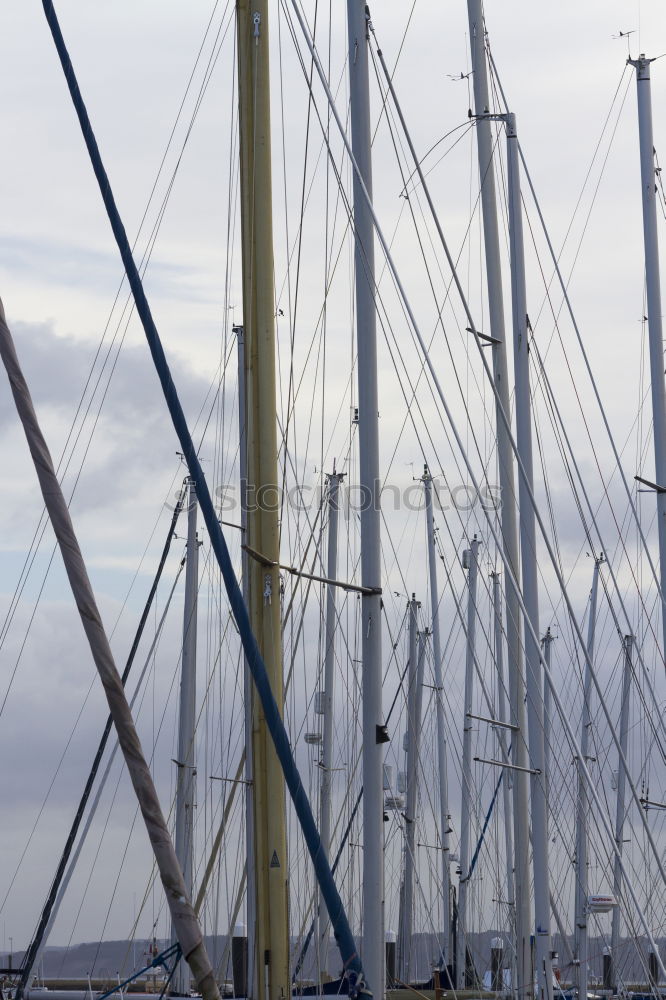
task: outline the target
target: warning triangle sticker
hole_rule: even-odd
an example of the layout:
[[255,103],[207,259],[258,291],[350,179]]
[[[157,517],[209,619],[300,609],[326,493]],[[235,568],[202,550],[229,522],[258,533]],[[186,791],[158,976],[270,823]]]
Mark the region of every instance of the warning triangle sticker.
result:
[[276,850],[274,850],[271,859],[270,864],[270,868],[279,868],[280,864]]

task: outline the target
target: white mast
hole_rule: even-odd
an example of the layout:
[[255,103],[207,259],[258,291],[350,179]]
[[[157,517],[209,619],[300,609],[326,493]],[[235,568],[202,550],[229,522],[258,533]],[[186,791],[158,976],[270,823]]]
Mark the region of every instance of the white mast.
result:
[[[661,593],[666,597],[666,391],[664,377],[664,358],[657,221],[656,182],[652,121],[650,64],[653,60],[641,54],[637,60],[627,60],[636,70],[640,153],[647,308],[653,417],[658,536],[659,542]],[[663,655],[666,654],[666,604],[662,599]]]
[[[413,870],[410,864],[409,851],[409,838],[413,821],[413,811],[410,815],[410,799],[415,771],[412,771],[412,759],[410,753],[410,741],[413,747],[414,700],[416,680],[417,654],[417,636],[418,632],[417,613],[419,604],[413,594],[408,603],[408,644],[407,677],[407,723],[403,741],[403,748],[406,760],[405,775],[407,799],[404,812],[405,828],[403,842],[403,878],[400,894],[399,925],[398,932],[398,966],[399,976],[403,983],[408,983],[408,953],[411,942],[411,911],[413,883]],[[407,891],[410,895],[409,907],[407,901]]]
[[507,162],[511,259],[511,279],[514,343],[516,439],[522,466],[519,479],[522,585],[524,604],[532,628],[524,627],[527,705],[531,778],[531,809],[534,883],[537,983],[542,996],[547,998],[552,995],[552,978],[547,823],[544,771],[543,692],[539,646],[535,637],[539,627],[538,580],[536,549],[536,518],[531,496],[533,492],[533,473],[527,313],[518,145],[515,116],[509,113],[506,117],[507,139]]
[[437,750],[442,860],[442,946],[439,964],[445,975],[442,985],[446,988],[454,984],[448,982],[447,968],[450,963],[451,933],[450,903],[451,891],[450,868],[450,817],[449,813],[447,749],[443,697],[442,660],[439,615],[439,595],[437,577],[437,560],[434,523],[432,478],[426,465],[423,476],[426,515],[433,645],[434,677],[437,731]]
[[[588,940],[587,913],[589,889],[587,867],[588,863],[587,820],[589,807],[587,785],[582,771],[579,767],[578,784],[578,799],[576,841],[576,881],[574,935],[574,955],[578,962],[578,999],[586,1000],[588,979]],[[589,746],[591,682],[590,665],[593,661],[597,608],[597,597],[600,566],[604,558],[602,553],[595,561],[588,622],[587,652],[589,658],[585,661],[583,702],[580,746],[582,759],[587,763],[589,756]]]
[[[508,767],[504,769],[503,786],[503,800],[506,860],[506,903],[512,930],[512,934],[515,939],[515,903],[513,863],[514,857],[511,805],[511,789],[512,771]],[[494,648],[497,677],[498,703],[498,722],[508,724],[506,707],[505,684],[503,660],[502,611],[500,573],[490,573],[493,587],[494,639]],[[509,755],[503,728],[498,728],[497,737],[501,752],[500,758],[509,765]],[[516,956],[513,948],[510,949],[511,957],[512,985],[515,981],[515,970]]]
[[[550,758],[550,750],[552,743],[552,693],[550,683],[544,683],[544,776],[547,802],[549,800],[550,778],[551,771]],[[563,924],[557,902],[551,888],[550,895],[550,906],[560,937],[561,946],[568,964],[573,965],[574,955],[566,930]],[[554,637],[549,626],[541,640],[543,648],[543,658],[548,675],[550,675],[552,646]]]
[[463,567],[468,570],[468,604],[463,726],[463,750],[461,780],[462,796],[461,811],[460,858],[460,874],[458,902],[456,965],[457,989],[463,989],[474,984],[469,981],[467,955],[467,904],[470,856],[470,821],[472,786],[472,740],[473,683],[476,619],[477,615],[476,600],[479,543],[475,535],[469,547],[463,554]]
[[[246,901],[246,922],[247,936],[245,980],[248,998],[254,996],[254,977],[256,963],[253,959],[255,952],[256,897],[254,827],[254,812],[252,790],[252,718],[253,684],[246,658],[243,658],[245,757],[245,781],[246,859],[247,882]],[[233,329],[237,336],[239,431],[240,518],[243,544],[247,538],[247,405],[244,327],[236,324]],[[242,574],[242,592],[245,603],[249,608],[249,556],[244,549],[241,556]]]
[[[544,778],[547,801],[550,801],[550,777],[551,773],[550,752],[552,733],[552,694],[550,684],[544,681]],[[546,668],[549,675],[551,668],[551,647],[554,638],[549,627],[542,639],[543,653]],[[551,909],[555,912],[551,892]]]
[[[487,282],[493,373],[496,395],[497,460],[502,501],[500,516],[504,555],[511,568],[514,579],[519,583],[520,575],[514,468],[508,421],[511,414],[495,182],[493,167],[493,140],[490,121],[486,117],[490,108],[487,65],[481,0],[468,0],[468,12],[475,111],[477,116],[476,125]],[[528,778],[526,770],[514,770],[513,775],[513,816],[515,843],[515,908],[517,975],[511,984],[517,997],[531,997],[533,992],[530,933]],[[512,742],[512,762],[518,769],[527,767],[524,700],[525,688],[524,664],[520,638],[520,606],[516,591],[508,577],[505,589],[508,672],[512,724],[519,727]]]
[[[196,711],[196,665],[198,570],[197,501],[194,483],[188,479],[188,528],[181,672],[177,774],[175,836],[175,850],[184,878],[188,898],[192,898],[193,878],[193,843],[196,773],[194,746]],[[172,993],[183,996],[190,996],[190,970],[185,961],[181,959],[174,975]]]
[[[623,838],[625,810],[626,772],[621,757],[618,761],[615,836],[617,852],[614,859],[613,876],[613,893],[617,902],[612,914],[611,945],[611,980],[614,992],[618,992],[619,980],[618,974],[619,960],[620,926],[620,902],[622,898],[622,870],[620,858],[623,852]],[[624,664],[620,716],[620,731],[619,736],[621,755],[625,760],[627,756],[629,721],[629,703],[632,669],[632,649],[634,638],[631,634],[624,637]]]
[[363,806],[364,858],[363,879],[363,965],[370,989],[376,997],[383,995],[385,984],[384,897],[383,758],[382,744],[387,738],[382,711],[380,499],[378,428],[378,406],[373,217],[362,187],[372,196],[368,55],[367,9],[363,0],[347,0],[352,150],[363,184],[354,170],[355,285],[358,370],[360,487],[362,499],[361,524],[361,583],[375,593],[364,593],[361,600],[362,656]]
[[418,633],[417,615],[420,605],[413,594],[409,604],[409,656],[407,676],[407,725],[404,744],[406,755],[406,801],[404,815],[405,825],[404,848],[404,875],[401,910],[399,916],[399,967],[401,980],[408,985],[413,975],[412,962],[412,941],[413,919],[415,831],[417,801],[418,769],[425,647],[425,637]]
[[[336,586],[330,583],[327,587],[325,630],[324,683],[320,698],[323,702],[323,741],[321,767],[321,798],[320,802],[321,818],[321,844],[330,861],[331,831],[331,803],[333,756],[333,702],[335,663],[336,606]],[[335,580],[337,575],[338,515],[339,510],[338,493],[344,474],[336,472],[334,467],[333,472],[327,476],[328,531],[327,576],[329,580]],[[318,915],[318,972],[321,978],[328,970],[328,943],[330,923],[322,895],[319,890]]]

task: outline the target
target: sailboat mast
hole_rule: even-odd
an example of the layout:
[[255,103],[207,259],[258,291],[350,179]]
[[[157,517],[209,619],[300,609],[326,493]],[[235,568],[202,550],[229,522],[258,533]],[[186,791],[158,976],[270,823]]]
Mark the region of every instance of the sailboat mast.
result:
[[467,939],[468,931],[468,918],[467,903],[470,872],[470,823],[472,792],[472,740],[473,683],[477,610],[476,603],[479,543],[475,535],[468,550],[463,552],[463,565],[468,571],[468,594],[465,683],[464,687],[463,740],[461,782],[462,792],[460,846],[460,876],[458,896],[456,966],[458,990],[474,986],[469,976]]
[[[387,738],[382,709],[380,501],[377,363],[373,219],[358,176],[354,171],[353,198],[355,242],[355,286],[359,417],[358,423],[361,509],[361,583],[375,592],[363,594],[361,600],[362,655],[363,807],[364,859],[363,866],[363,964],[370,989],[375,996],[382,996],[385,986],[383,784],[383,744]],[[367,192],[372,196],[371,148],[368,59],[368,14],[364,0],[347,0],[352,152]]]
[[404,815],[405,824],[404,839],[404,873],[401,897],[402,904],[399,916],[399,951],[398,964],[400,977],[405,984],[409,983],[413,973],[411,960],[413,917],[415,828],[417,796],[417,779],[419,736],[422,698],[422,676],[425,648],[424,638],[419,635],[417,616],[420,604],[413,594],[409,604],[409,656],[407,674],[407,727],[405,735],[404,748],[406,752],[406,801]]
[[[545,681],[544,686],[544,767],[546,797],[549,802],[549,796],[551,767],[550,758],[552,739],[552,692],[550,684]],[[557,901],[551,888],[550,897],[550,906],[560,937],[560,945],[564,953],[565,964],[573,965],[574,956],[567,932],[564,926]],[[542,638],[544,662],[549,677],[551,673],[551,666],[552,646],[554,637],[549,626]]]
[[[587,915],[589,890],[588,883],[588,842],[587,821],[589,806],[586,780],[579,767],[576,843],[577,878],[576,882],[574,931],[575,943],[575,956],[578,960],[578,1000],[586,1000],[588,980],[588,938]],[[587,651],[588,655],[585,665],[580,747],[582,760],[587,763],[589,758],[590,702],[592,684],[590,666],[593,661],[597,611],[597,599],[600,565],[603,560],[603,555],[595,559],[588,622]]]
[[[552,727],[553,714],[552,709],[552,691],[549,683],[544,679],[543,700],[544,724],[544,776],[546,800],[550,802],[551,753]],[[554,638],[549,626],[541,641],[545,665],[548,675],[550,675],[551,665],[551,646]],[[551,899],[551,909],[554,910]]]
[[[618,762],[615,834],[617,853],[614,858],[613,877],[613,894],[618,904],[613,908],[611,932],[611,980],[613,991],[617,994],[620,981],[618,973],[619,965],[620,924],[623,875],[620,858],[623,852],[625,810],[626,772],[620,758]],[[621,755],[626,760],[628,744],[630,694],[632,667],[633,635],[626,635],[624,639],[624,661],[620,717],[620,727],[619,736]]]
[[641,54],[637,60],[627,60],[636,69],[644,242],[646,288],[652,400],[658,535],[659,541],[663,652],[661,656],[666,656],[666,529],[666,389],[664,375],[664,356],[658,242],[655,160],[652,119],[650,65],[654,60]]
[[[336,596],[336,586],[330,583],[327,587],[326,604],[324,677],[322,696],[323,700],[323,739],[321,769],[321,843],[330,863],[333,759],[333,700],[335,669],[335,639],[337,623]],[[338,515],[339,511],[338,493],[344,474],[336,472],[335,468],[327,477],[328,535],[326,576],[331,580],[337,580]],[[328,970],[328,945],[330,925],[322,894],[320,890],[318,908],[318,940],[319,944],[318,971],[321,978]]]
[[[247,880],[246,925],[247,929],[245,982],[247,997],[254,997],[255,951],[255,936],[256,920],[255,916],[256,896],[254,833],[253,774],[252,750],[253,684],[247,660],[243,655],[244,726],[245,744],[245,776],[246,864]],[[247,422],[245,337],[243,325],[235,325],[233,329],[237,337],[239,440],[239,454],[240,518],[243,540],[247,539]],[[250,607],[249,564],[249,554],[244,550],[241,557],[242,573],[242,593],[246,606]]]
[[437,752],[440,816],[440,830],[442,857],[442,945],[439,963],[445,974],[444,987],[452,985],[448,980],[447,968],[450,963],[451,935],[450,903],[451,891],[450,868],[450,822],[448,792],[447,746],[444,711],[441,642],[439,615],[439,601],[433,503],[433,484],[429,469],[425,467],[423,477],[427,526],[427,535],[433,647],[433,656],[437,735]]
[[[194,746],[196,711],[196,661],[197,627],[198,571],[197,500],[194,484],[190,478],[188,482],[188,533],[187,538],[185,588],[179,718],[178,756],[176,762],[178,771],[176,797],[175,850],[182,871],[188,897],[192,899],[193,877],[193,842],[196,777]],[[173,993],[182,996],[190,996],[190,969],[181,958],[173,978]]]
[[[499,572],[490,573],[493,590],[493,613],[495,662],[497,677],[498,705],[498,722],[508,724],[506,702],[504,668],[501,585]],[[511,788],[512,772],[508,767],[504,770],[503,787],[503,799],[506,863],[506,902],[512,934],[515,937],[515,909],[514,872],[513,868],[514,854],[511,803]],[[507,765],[510,763],[509,754],[503,729],[499,727],[497,734],[501,752],[501,758]],[[511,959],[512,985],[515,981],[515,964],[516,958],[514,949],[510,949]]]
[[[481,0],[468,0],[468,13],[477,142],[485,252],[493,373],[496,395],[497,462],[502,501],[500,515],[504,555],[516,581],[520,581],[520,573],[514,466],[509,429],[506,422],[511,414],[496,192],[493,165],[493,140],[490,121],[486,117],[490,107],[487,64]],[[511,985],[515,996],[531,997],[533,993],[530,938],[528,784],[527,771],[516,769],[513,773],[513,816],[515,847],[514,879],[515,883],[516,979]],[[524,663],[520,637],[520,607],[517,592],[508,577],[505,588],[507,649],[511,723],[519,728],[512,742],[512,763],[519,768],[526,768],[525,717],[524,701],[525,689]]]
[[[249,560],[250,622],[264,660],[279,711],[283,706],[283,682],[279,571],[278,470],[276,408],[274,270],[273,256],[269,68],[268,0],[237,0],[241,209],[243,277],[243,320],[245,353],[246,427],[248,502],[246,543],[267,561]],[[255,928],[253,1000],[279,1000],[290,993],[285,790],[283,775],[265,721],[259,698],[253,690],[252,721],[255,906]]]
[[547,821],[544,772],[545,768],[543,694],[539,645],[536,637],[539,627],[538,580],[536,544],[536,521],[533,503],[533,472],[527,312],[518,144],[515,115],[506,115],[507,150],[507,173],[511,259],[511,280],[514,346],[516,439],[522,467],[519,476],[520,525],[523,600],[531,628],[525,623],[524,636],[527,706],[531,779],[531,804],[537,979],[541,995],[546,998],[552,997],[552,964],[551,953]]

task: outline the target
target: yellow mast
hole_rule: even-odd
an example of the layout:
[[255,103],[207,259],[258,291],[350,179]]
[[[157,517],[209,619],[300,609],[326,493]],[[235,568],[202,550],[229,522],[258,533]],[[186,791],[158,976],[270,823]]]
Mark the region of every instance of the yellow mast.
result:
[[[274,563],[279,562],[279,521],[275,367],[275,321],[273,257],[268,28],[268,0],[237,0],[242,253],[243,267],[243,319],[245,342],[246,414],[248,503],[246,543]],[[276,1000],[290,996],[285,796],[283,775],[266,728],[258,698],[253,693],[252,722],[255,894],[255,922],[254,975],[250,975],[252,1000]],[[249,558],[250,620],[269,673],[277,705],[283,707],[283,686],[279,570]]]

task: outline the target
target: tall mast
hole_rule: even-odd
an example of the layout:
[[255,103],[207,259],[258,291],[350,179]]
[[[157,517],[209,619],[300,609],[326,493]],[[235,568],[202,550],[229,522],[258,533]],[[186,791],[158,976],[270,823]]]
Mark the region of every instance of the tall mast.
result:
[[[546,796],[547,801],[550,801],[550,782],[551,770],[550,751],[552,735],[552,694],[550,684],[544,682],[544,698],[543,702],[544,720],[544,777]],[[549,626],[542,638],[543,654],[546,667],[549,674],[551,667],[551,648],[554,637]],[[554,909],[551,897],[551,909]]]
[[439,596],[437,576],[437,560],[434,523],[432,478],[426,465],[423,476],[426,516],[433,645],[434,677],[437,732],[437,751],[442,861],[442,946],[439,964],[445,975],[444,988],[450,987],[446,970],[450,963],[451,933],[450,904],[451,891],[450,870],[450,817],[449,813],[447,749],[443,697],[442,661],[439,614]]
[[[487,65],[481,0],[468,0],[468,11],[478,155],[487,280],[493,375],[496,392],[497,461],[502,501],[500,516],[504,554],[515,580],[520,581],[520,573],[514,468],[509,429],[506,423],[511,413],[496,193],[493,166],[493,141],[490,122],[486,117],[490,108]],[[517,997],[530,997],[533,992],[530,939],[531,929],[529,884],[528,776],[524,770],[514,770],[513,775],[513,815],[515,846],[516,979],[511,985]],[[525,736],[525,677],[520,635],[520,608],[517,592],[508,578],[505,589],[506,614],[505,623],[511,715],[510,722],[519,728],[512,742],[512,762],[517,768],[527,767]]]
[[[544,683],[544,777],[547,801],[549,801],[550,777],[551,772],[550,755],[550,749],[552,742],[552,693],[550,684]],[[574,957],[567,933],[563,923],[558,905],[551,888],[550,897],[550,906],[560,937],[560,944],[563,950],[567,964],[573,964]],[[544,662],[549,675],[551,670],[552,643],[555,637],[548,626],[542,640]]]
[[415,831],[417,800],[418,769],[425,646],[425,636],[418,633],[417,615],[420,604],[413,594],[409,604],[409,649],[407,701],[407,727],[405,736],[406,766],[406,801],[404,815],[405,824],[404,847],[404,875],[401,910],[399,916],[400,923],[399,936],[399,974],[402,981],[408,985],[413,976],[412,959],[412,939],[413,923]]
[[[246,423],[248,502],[246,543],[267,561],[249,560],[250,621],[267,669],[273,693],[281,712],[283,704],[283,682],[279,571],[278,471],[275,369],[275,326],[270,123],[268,0],[237,0],[242,256],[243,266],[243,320],[245,349]],[[268,733],[259,699],[253,689],[252,708],[252,737],[254,836],[254,868],[256,889],[253,1000],[279,1000],[290,993],[285,795],[283,774]]]
[[[588,979],[588,938],[587,915],[589,888],[588,883],[588,848],[587,819],[589,807],[587,785],[582,771],[579,767],[578,784],[578,800],[576,838],[576,881],[574,935],[575,957],[578,961],[578,999],[586,1000]],[[593,661],[597,610],[597,597],[600,566],[604,559],[603,554],[595,559],[588,622],[587,651],[588,655],[585,663],[583,701],[580,747],[582,760],[587,764],[589,757],[590,703],[592,683],[590,665]]]
[[[182,871],[188,898],[192,898],[193,880],[193,842],[196,781],[196,769],[194,748],[196,711],[196,671],[198,568],[197,503],[195,488],[192,480],[188,480],[188,525],[181,671],[177,773],[175,836],[175,850]],[[173,993],[182,996],[190,996],[190,969],[181,958],[173,978]]]
[[[621,910],[620,903],[622,896],[622,871],[619,855],[623,854],[623,839],[625,810],[626,772],[621,759],[618,759],[615,838],[618,854],[614,856],[613,879],[613,891],[617,904],[613,909],[611,935],[611,979],[613,991],[617,994],[620,983],[618,974],[619,962],[620,926]],[[628,634],[624,639],[624,662],[620,717],[620,730],[619,737],[621,754],[626,761],[628,742],[630,693],[632,669],[632,652],[634,637]]]
[[[497,679],[498,701],[498,722],[508,724],[506,705],[503,646],[502,609],[500,574],[496,572],[491,574],[493,594],[494,648]],[[513,862],[514,856],[511,805],[511,771],[508,767],[504,770],[503,785],[503,799],[506,861],[506,904],[513,936],[515,939],[515,903]],[[501,754],[500,759],[509,765],[509,754],[503,729],[498,727],[497,736]],[[515,983],[515,951],[510,948],[512,977],[511,982]]]
[[[324,684],[321,692],[323,703],[323,741],[321,767],[321,844],[330,861],[331,833],[331,802],[333,763],[333,702],[335,667],[336,601],[336,586],[331,584],[327,585],[325,635]],[[336,472],[335,468],[327,477],[328,529],[327,578],[334,581],[337,577],[338,516],[339,509],[338,493],[344,474]],[[318,939],[319,945],[318,968],[320,977],[327,971],[328,955],[329,921],[322,895],[320,890],[318,909]]]
[[473,681],[475,650],[475,638],[477,611],[476,602],[479,543],[475,535],[470,546],[463,554],[463,565],[468,571],[468,592],[466,662],[463,719],[463,750],[461,780],[462,793],[460,847],[460,874],[457,915],[457,941],[456,958],[457,988],[462,989],[473,986],[468,973],[467,919],[467,902],[470,872],[470,823],[472,788],[472,742]]
[[[252,708],[253,684],[246,658],[243,655],[244,666],[243,677],[244,699],[245,771],[246,869],[247,873],[246,910],[246,925],[247,929],[245,983],[248,997],[254,996],[255,950],[255,927],[256,885],[254,869],[254,822],[252,748]],[[243,325],[235,325],[233,329],[237,337],[239,437],[240,518],[243,542],[247,537],[247,441],[246,428],[247,420],[245,342]],[[241,556],[242,572],[242,592],[246,606],[250,607],[249,566],[249,555],[244,549]]]
[[[355,170],[353,185],[355,245],[355,284],[359,418],[358,422],[361,501],[361,583],[375,593],[363,593],[361,600],[362,659],[363,801],[364,860],[363,877],[363,964],[370,989],[377,997],[385,988],[384,921],[383,758],[382,744],[387,738],[382,712],[380,501],[377,364],[373,219]],[[352,151],[368,195],[372,196],[368,53],[368,15],[364,0],[347,0]]]
[[666,595],[666,390],[664,378],[664,358],[657,221],[656,183],[652,121],[650,63],[654,61],[641,54],[637,60],[627,60],[636,69],[644,242],[648,326],[652,398],[658,535],[659,540],[663,654],[666,655],[666,604],[663,599]]
[[544,773],[543,692],[539,646],[536,637],[539,626],[538,579],[536,545],[536,521],[533,503],[533,473],[527,313],[518,145],[515,116],[509,113],[506,117],[507,143],[507,180],[509,192],[509,217],[511,260],[511,280],[514,344],[516,438],[521,464],[519,483],[522,585],[524,603],[531,629],[525,622],[524,636],[527,706],[531,779],[531,804],[537,979],[541,995],[546,998],[552,997],[552,972],[550,922],[550,899],[548,861],[547,814]]

